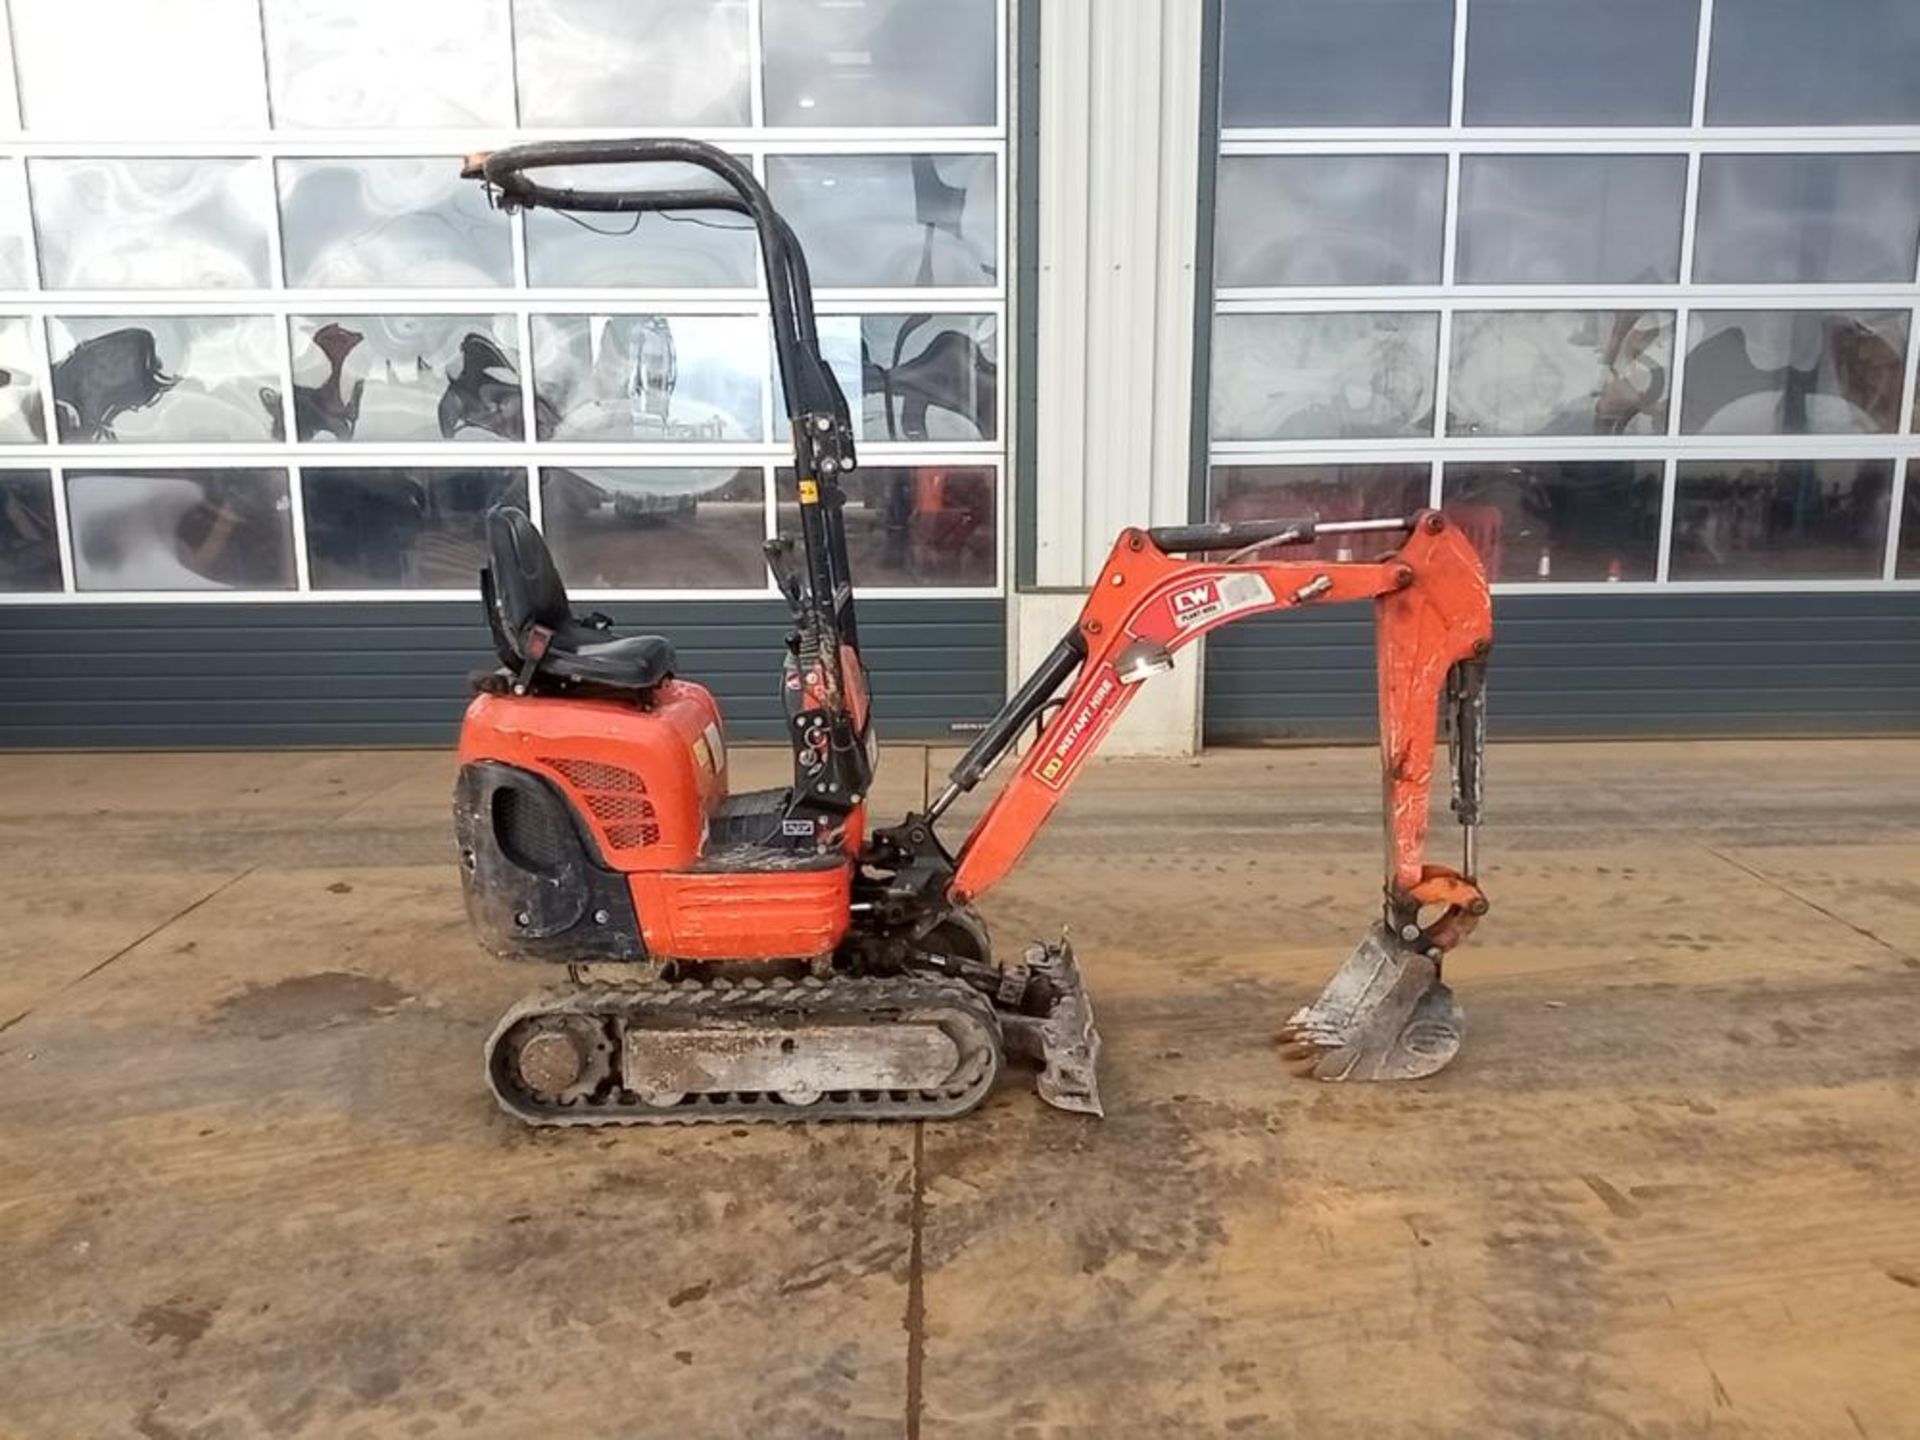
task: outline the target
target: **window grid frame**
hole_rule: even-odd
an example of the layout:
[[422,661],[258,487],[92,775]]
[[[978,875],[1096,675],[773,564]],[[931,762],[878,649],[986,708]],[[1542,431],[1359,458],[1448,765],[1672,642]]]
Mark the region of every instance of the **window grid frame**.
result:
[[[277,162],[305,158],[352,160],[456,156],[478,149],[553,139],[697,138],[746,160],[764,184],[768,155],[981,154],[993,162],[995,278],[979,286],[815,287],[820,318],[909,313],[987,317],[993,323],[999,371],[993,441],[857,442],[862,468],[946,466],[992,471],[995,503],[992,582],[973,585],[856,586],[858,596],[874,599],[999,599],[1008,593],[1014,336],[1008,331],[1013,247],[1009,0],[994,0],[994,122],[967,126],[766,126],[763,0],[747,0],[750,114],[747,126],[418,127],[325,130],[273,128],[269,95],[265,125],[157,140],[27,129],[17,86],[0,114],[0,166],[15,167],[30,204],[22,226],[23,287],[0,289],[0,316],[23,318],[30,333],[46,438],[42,443],[0,446],[0,471],[46,471],[51,480],[61,591],[0,592],[0,607],[44,604],[424,602],[474,599],[477,589],[313,589],[306,533],[303,476],[306,468],[518,469],[524,477],[532,520],[542,521],[541,471],[556,467],[760,469],[765,496],[765,537],[778,534],[774,473],[792,458],[778,414],[771,343],[763,351],[760,442],[539,441],[534,438],[533,316],[656,314],[670,318],[749,314],[770,327],[770,306],[762,287],[533,286],[530,279],[525,211],[508,215],[509,284],[494,286],[289,288],[286,283]],[[43,286],[26,162],[38,158],[262,160],[258,185],[270,251],[267,289],[54,289]],[[524,436],[520,441],[301,442],[293,420],[291,319],[327,313],[389,315],[489,314],[510,317],[518,343]],[[56,316],[264,316],[277,326],[283,441],[61,443],[53,411],[49,324]],[[294,590],[79,591],[65,484],[69,468],[189,469],[275,468],[286,472],[297,586]],[[762,587],[578,589],[579,597],[603,602],[742,601],[778,599],[769,576]],[[11,19],[0,2],[0,57],[13,69]],[[515,116],[520,106],[517,54],[509,54]],[[269,87],[263,41],[261,84]]]
[[[1218,156],[1444,155],[1448,169],[1439,285],[1214,287],[1209,315],[1416,311],[1438,315],[1432,435],[1378,440],[1218,441],[1212,436],[1210,403],[1205,448],[1209,509],[1215,472],[1224,467],[1431,463],[1430,505],[1440,505],[1445,466],[1480,461],[1658,460],[1664,468],[1655,579],[1639,581],[1498,583],[1496,593],[1577,594],[1591,593],[1920,590],[1920,575],[1902,579],[1897,573],[1907,476],[1920,460],[1920,434],[1915,434],[1915,388],[1920,375],[1920,262],[1910,283],[1740,285],[1695,283],[1693,272],[1702,159],[1717,154],[1920,153],[1920,126],[1711,126],[1705,123],[1714,0],[1700,2],[1690,124],[1674,126],[1469,126],[1464,121],[1469,0],[1455,0],[1449,122],[1445,127],[1225,127],[1219,131]],[[1683,155],[1687,161],[1678,280],[1673,284],[1456,285],[1462,163],[1474,155],[1542,155]],[[1447,435],[1447,410],[1455,314],[1487,310],[1542,311],[1658,310],[1672,315],[1675,336],[1665,434],[1627,437],[1487,437]],[[1905,311],[1908,325],[1898,423],[1893,433],[1756,436],[1687,435],[1680,432],[1691,313],[1733,308]],[[1678,465],[1693,460],[1814,460],[1883,458],[1893,462],[1883,559],[1878,579],[1672,581],[1670,573]]]

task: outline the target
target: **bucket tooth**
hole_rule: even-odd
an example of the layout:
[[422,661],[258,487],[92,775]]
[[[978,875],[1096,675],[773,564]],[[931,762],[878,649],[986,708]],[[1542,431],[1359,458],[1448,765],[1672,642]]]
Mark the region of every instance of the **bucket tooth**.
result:
[[1382,921],[1375,924],[1313,1002],[1296,1011],[1279,1033],[1284,1054],[1306,1075],[1323,1080],[1407,1080],[1428,1077],[1446,1066],[1460,1050],[1464,1015],[1448,986],[1440,979],[1439,963],[1423,951],[1400,940]]

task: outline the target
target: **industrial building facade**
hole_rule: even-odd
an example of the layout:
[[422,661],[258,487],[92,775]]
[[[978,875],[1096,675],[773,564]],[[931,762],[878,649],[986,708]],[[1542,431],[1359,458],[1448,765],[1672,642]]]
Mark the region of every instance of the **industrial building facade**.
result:
[[[1442,504],[1475,540],[1496,583],[1501,734],[1852,733],[1920,728],[1920,445],[1914,421],[1920,265],[1920,10],[1902,0],[412,0],[6,0],[0,148],[0,745],[430,744],[452,736],[470,671],[489,662],[475,584],[486,507],[508,499],[533,513],[581,601],[676,640],[684,672],[713,686],[742,736],[778,734],[775,675],[784,619],[758,548],[793,522],[784,429],[751,239],[722,218],[502,215],[457,171],[460,154],[522,139],[643,133],[698,135],[749,159],[808,249],[830,358],[855,407],[862,445],[847,518],[885,733],[939,739],[979,721],[1059,632],[1122,524],[1296,513],[1335,519]],[[1232,627],[1136,708],[1134,746],[1365,734],[1372,723],[1369,616],[1341,609]]]

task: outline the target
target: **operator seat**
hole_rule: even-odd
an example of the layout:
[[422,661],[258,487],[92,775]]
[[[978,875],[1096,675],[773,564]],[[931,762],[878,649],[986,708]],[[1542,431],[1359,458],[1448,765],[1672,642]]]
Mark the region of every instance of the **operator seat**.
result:
[[551,693],[579,683],[643,693],[673,675],[677,657],[669,640],[656,635],[616,636],[606,615],[575,616],[562,580],[543,538],[526,513],[511,506],[494,506],[485,521],[489,564],[481,573],[481,587],[497,651],[504,666],[516,676],[516,688],[528,693]]

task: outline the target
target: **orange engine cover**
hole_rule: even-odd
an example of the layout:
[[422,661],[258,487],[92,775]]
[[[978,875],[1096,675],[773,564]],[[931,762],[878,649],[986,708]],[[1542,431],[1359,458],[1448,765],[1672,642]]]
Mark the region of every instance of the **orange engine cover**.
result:
[[728,793],[725,748],[717,706],[704,686],[676,680],[657,686],[649,709],[613,700],[480,694],[468,706],[458,754],[462,764],[493,761],[540,775],[561,793],[590,834],[606,866],[626,874],[647,956],[657,961],[781,959],[818,956],[832,951],[848,928],[852,857],[860,845],[865,809],[856,809],[841,834],[839,862],[729,869],[698,867],[708,832],[708,816]]
[[625,872],[674,870],[698,861],[709,809],[727,794],[726,759],[719,712],[707,689],[691,682],[669,680],[654,689],[651,709],[611,700],[479,695],[470,703],[462,729],[459,756],[462,763],[491,760],[520,767],[550,780],[568,797],[610,867]]

